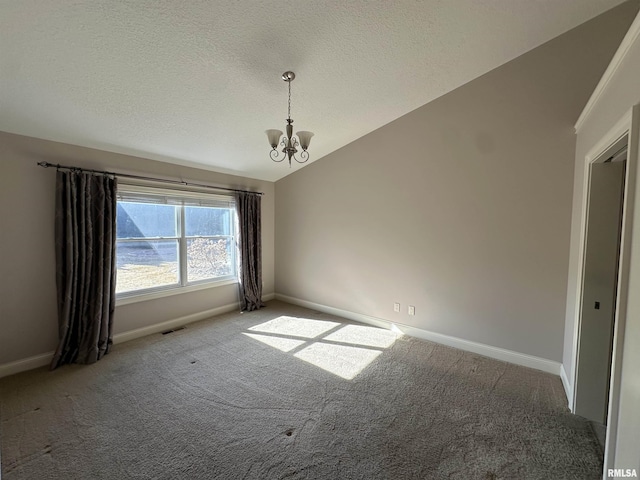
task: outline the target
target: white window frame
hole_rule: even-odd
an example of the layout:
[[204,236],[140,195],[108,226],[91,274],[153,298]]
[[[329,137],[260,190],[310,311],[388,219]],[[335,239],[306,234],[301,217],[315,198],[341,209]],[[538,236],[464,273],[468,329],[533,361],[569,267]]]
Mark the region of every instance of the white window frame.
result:
[[[118,186],[117,201],[123,201],[139,199],[164,197],[168,200],[166,204],[180,206],[176,220],[178,235],[169,237],[145,237],[144,240],[176,240],[178,245],[178,282],[174,284],[116,293],[116,305],[122,305],[194,291],[238,283],[237,220],[234,196],[196,190],[167,189],[158,187],[121,183]],[[187,274],[187,241],[196,238],[231,238],[233,247],[231,251],[231,260],[234,272],[230,275],[194,281],[188,281]],[[185,206],[224,207],[232,209],[234,217],[231,222],[231,235],[189,236],[185,234]],[[138,239],[116,239],[116,243],[124,241],[142,241]]]

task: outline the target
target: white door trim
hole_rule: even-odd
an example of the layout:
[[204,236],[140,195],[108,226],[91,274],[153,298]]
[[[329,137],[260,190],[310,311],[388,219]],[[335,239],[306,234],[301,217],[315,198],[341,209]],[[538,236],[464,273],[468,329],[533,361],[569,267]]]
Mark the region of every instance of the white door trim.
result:
[[602,155],[616,143],[626,136],[628,147],[623,203],[623,215],[616,304],[614,328],[610,386],[605,449],[604,472],[613,467],[615,457],[620,391],[621,363],[628,294],[628,285],[630,265],[630,252],[633,214],[632,209],[636,186],[636,175],[638,159],[638,117],[640,110],[639,106],[634,106],[604,135],[588,153],[583,164],[583,190],[581,209],[581,221],[579,251],[579,262],[573,338],[574,354],[572,360],[571,403],[571,411],[576,411],[577,373],[579,362],[580,330],[585,259],[585,246],[587,231],[588,207],[591,165],[601,159]]

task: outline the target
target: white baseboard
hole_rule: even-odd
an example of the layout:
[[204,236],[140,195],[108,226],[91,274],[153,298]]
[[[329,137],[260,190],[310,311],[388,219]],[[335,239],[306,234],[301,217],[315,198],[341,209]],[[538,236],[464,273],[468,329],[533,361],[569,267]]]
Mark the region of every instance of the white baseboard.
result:
[[118,344],[153,334],[169,330],[192,323],[226,313],[239,309],[238,304],[234,303],[188,315],[167,321],[113,335],[113,343]]
[[[113,340],[113,344],[118,344],[152,334],[157,333],[209,318],[236,310],[239,310],[239,303],[234,303],[188,315],[167,321],[114,335]],[[30,370],[44,366],[49,365],[55,352],[51,351],[46,353],[41,354],[0,365],[0,378]],[[263,295],[262,300],[265,301],[273,300],[275,296],[274,292],[269,294]]]
[[[145,327],[138,328],[113,335],[113,341],[114,345],[168,330],[219,315],[237,310],[239,311],[240,307],[238,303],[234,303],[177,318]],[[0,365],[0,378],[41,367],[49,365],[55,352],[48,352]],[[275,298],[275,293],[269,293],[262,296],[262,301],[267,302]]]
[[573,413],[573,388],[571,383],[568,378],[564,365],[561,365],[560,370],[560,376],[568,402],[568,407]]
[[3,364],[0,365],[0,378],[44,366],[49,365],[55,352],[51,351],[46,353],[37,355],[23,359]]
[[[560,363],[525,354],[445,335],[362,314],[323,305],[279,294],[270,293],[262,297],[263,301],[267,301],[275,299],[349,319],[383,328],[396,330],[408,335],[515,364],[544,371],[561,376],[568,398],[571,390],[563,368]],[[114,335],[113,342],[117,344],[146,336],[223,314],[237,309],[238,305],[234,303],[181,317],[171,320]],[[47,365],[49,364],[54,352],[49,352],[0,365],[0,378]]]
[[276,299],[293,304],[379,327],[398,331],[408,335],[478,354],[510,363],[547,372],[557,375],[561,374],[561,363],[526,354],[466,340],[456,337],[441,334],[371,316],[348,311],[315,303],[276,293]]
[[[163,322],[113,335],[113,344],[118,344],[171,329],[218,315],[238,309],[238,304],[235,303],[211,309]],[[0,378],[36,368],[49,365],[55,352],[51,351],[46,353],[20,360],[0,365]]]
[[[192,323],[236,310],[240,311],[239,303],[233,303],[188,315],[160,323],[114,335],[113,340],[114,345],[152,334],[161,332]],[[275,299],[275,292],[261,296],[263,302],[269,301]]]

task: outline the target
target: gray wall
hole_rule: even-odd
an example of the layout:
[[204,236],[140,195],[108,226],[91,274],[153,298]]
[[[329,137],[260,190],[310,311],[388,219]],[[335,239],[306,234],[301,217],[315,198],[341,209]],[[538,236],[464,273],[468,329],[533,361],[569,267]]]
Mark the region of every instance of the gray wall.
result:
[[[57,340],[57,326],[55,296],[54,215],[55,170],[38,167],[35,162],[41,161],[176,179],[263,191],[263,268],[264,294],[274,293],[274,183],[266,182],[191,168],[0,132],[0,251],[2,255],[0,281],[0,364],[22,359],[51,351],[55,348]],[[116,307],[114,330],[117,334],[237,302],[237,285],[229,285]]]
[[[578,132],[575,163],[575,173],[571,244],[571,258],[567,307],[565,344],[563,365],[567,371],[568,377],[572,378],[572,360],[575,354],[573,343],[581,229],[582,225],[581,205],[585,192],[583,188],[585,156],[634,105],[640,104],[640,40],[636,38],[624,59],[582,126]],[[629,276],[629,287],[623,355],[619,360],[622,366],[621,389],[618,418],[617,446],[615,461],[616,468],[635,468],[640,471],[640,458],[637,435],[640,430],[640,367],[640,294],[640,183],[640,171],[637,170],[635,202],[633,206],[633,223],[631,249],[631,266]]]
[[[331,154],[325,158],[276,182],[276,293],[556,361],[562,360],[575,144],[573,125],[632,20],[631,8],[625,4],[553,40]],[[407,316],[407,304],[416,305],[416,316]],[[393,313],[393,301],[402,303],[402,313]]]

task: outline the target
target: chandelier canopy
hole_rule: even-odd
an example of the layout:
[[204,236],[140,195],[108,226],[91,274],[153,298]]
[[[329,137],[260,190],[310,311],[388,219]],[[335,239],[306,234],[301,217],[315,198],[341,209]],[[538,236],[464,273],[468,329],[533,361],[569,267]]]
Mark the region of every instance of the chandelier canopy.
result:
[[[270,152],[271,159],[275,162],[281,162],[287,157],[291,168],[291,159],[299,163],[305,163],[309,158],[308,149],[313,133],[308,131],[298,131],[294,137],[293,132],[293,119],[291,119],[291,83],[295,78],[295,73],[290,70],[282,74],[282,79],[288,83],[288,115],[285,135],[281,130],[273,129],[266,130],[267,137],[272,149]],[[295,154],[299,152],[297,147],[301,147],[302,151],[299,155],[299,159]],[[278,150],[278,146],[282,147],[282,156]]]

